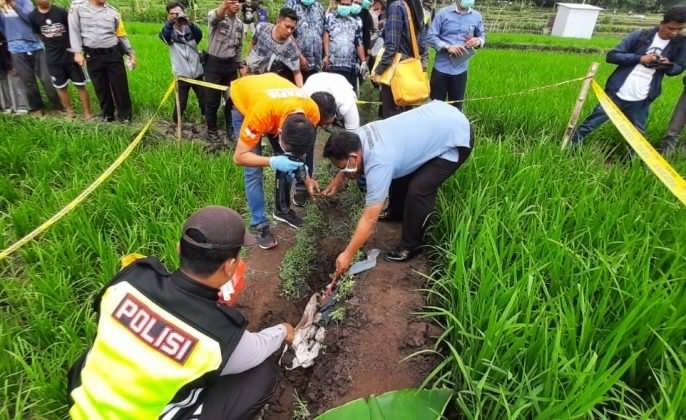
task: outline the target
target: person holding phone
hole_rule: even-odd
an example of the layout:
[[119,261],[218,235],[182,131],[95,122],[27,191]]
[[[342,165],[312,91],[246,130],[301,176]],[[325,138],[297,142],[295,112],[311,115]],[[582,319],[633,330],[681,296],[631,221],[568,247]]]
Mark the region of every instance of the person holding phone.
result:
[[455,5],[451,5],[439,11],[430,26],[427,37],[429,45],[436,50],[436,57],[430,81],[432,99],[439,100],[460,101],[452,104],[462,110],[466,90],[469,61],[473,55],[475,49],[483,47],[485,43],[485,31],[482,17],[479,12],[473,9],[474,0],[458,0]]
[[[682,73],[686,66],[686,42],[682,34],[686,21],[686,7],[680,6],[669,9],[664,15],[660,24],[653,28],[632,32],[607,54],[607,62],[618,66],[607,81],[605,88],[606,93],[627,117],[640,131],[645,132],[651,103],[661,95],[661,87],[664,76],[676,76]],[[577,129],[571,140],[573,146],[578,146],[587,135],[607,121],[608,117],[599,104]]]

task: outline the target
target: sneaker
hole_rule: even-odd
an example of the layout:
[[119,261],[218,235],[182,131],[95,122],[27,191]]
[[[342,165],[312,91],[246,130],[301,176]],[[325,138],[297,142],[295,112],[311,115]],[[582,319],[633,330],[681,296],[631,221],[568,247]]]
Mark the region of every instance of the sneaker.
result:
[[378,218],[379,221],[384,222],[400,222],[402,221],[402,217],[400,217],[392,213],[389,209],[384,209],[380,214]]
[[220,139],[217,131],[208,131],[207,134],[207,142],[211,144],[221,143],[220,142],[222,141]]
[[271,233],[269,223],[264,223],[254,227],[253,230],[259,247],[266,250],[274,248],[279,244],[275,238]]
[[297,229],[301,227],[303,223],[303,219],[296,215],[296,213],[290,208],[287,213],[278,212],[274,212],[273,215],[274,220],[284,223],[295,229]]
[[292,200],[295,205],[299,207],[304,207],[309,197],[309,193],[307,192],[306,188],[302,187],[297,187],[296,185]]
[[413,249],[403,248],[399,247],[392,251],[387,252],[384,256],[384,260],[390,262],[405,262],[411,259],[415,256],[421,253],[421,247],[417,247]]

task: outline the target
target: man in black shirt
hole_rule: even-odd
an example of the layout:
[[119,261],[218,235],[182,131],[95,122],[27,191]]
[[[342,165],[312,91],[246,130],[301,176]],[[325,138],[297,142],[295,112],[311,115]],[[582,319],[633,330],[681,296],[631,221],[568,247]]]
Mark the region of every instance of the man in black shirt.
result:
[[61,103],[69,116],[73,116],[73,109],[67,87],[70,81],[78,90],[84,112],[84,116],[87,120],[92,117],[89,98],[86,88],[87,79],[82,68],[74,62],[74,54],[69,51],[68,12],[63,8],[51,5],[50,0],[36,0],[37,8],[30,13],[29,18],[33,29],[40,37],[45,46],[48,69],[53,85],[57,90]]

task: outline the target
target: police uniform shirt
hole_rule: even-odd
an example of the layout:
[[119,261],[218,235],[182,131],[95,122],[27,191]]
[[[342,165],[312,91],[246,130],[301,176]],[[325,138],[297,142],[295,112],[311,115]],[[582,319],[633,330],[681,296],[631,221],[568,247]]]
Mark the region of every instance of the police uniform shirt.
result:
[[208,12],[209,35],[208,40],[208,53],[213,56],[225,59],[235,58],[238,62],[240,58],[244,29],[243,24],[237,16],[230,17],[227,13],[223,19],[219,19],[217,15],[217,9]]
[[89,3],[73,5],[69,13],[69,32],[71,45],[74,52],[81,52],[84,48],[100,49],[116,47],[121,40],[124,47],[127,52],[132,52],[133,50],[127,37],[119,12],[113,7],[107,4],[103,6],[96,6]]

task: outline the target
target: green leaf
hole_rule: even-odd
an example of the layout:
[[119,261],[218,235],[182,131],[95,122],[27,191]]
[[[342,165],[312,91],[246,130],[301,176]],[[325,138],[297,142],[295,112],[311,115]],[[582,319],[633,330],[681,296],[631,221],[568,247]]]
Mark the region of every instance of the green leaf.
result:
[[317,417],[318,420],[435,420],[441,417],[453,393],[447,389],[420,390],[414,389],[401,390],[388,392],[379,396],[371,395],[367,400],[361,399],[355,400],[336,408],[330,410]]

